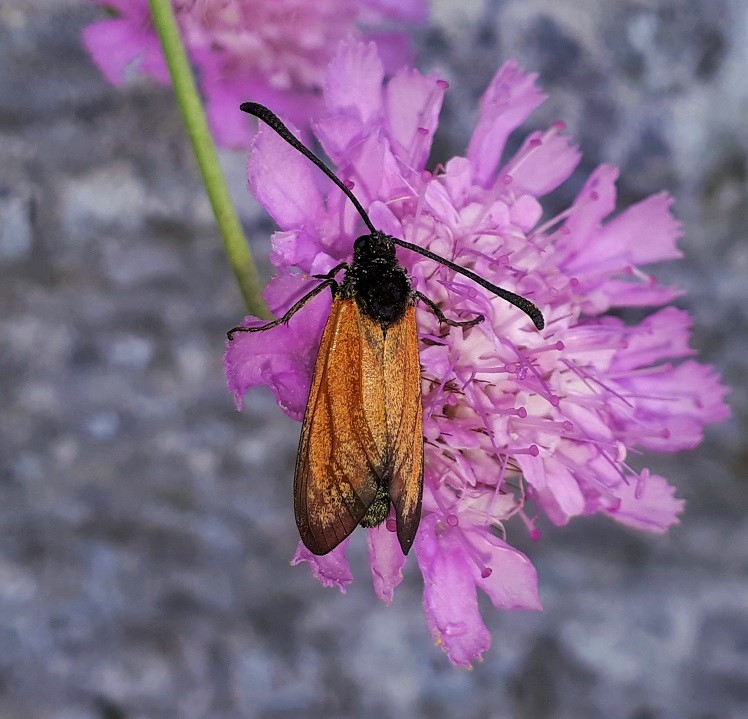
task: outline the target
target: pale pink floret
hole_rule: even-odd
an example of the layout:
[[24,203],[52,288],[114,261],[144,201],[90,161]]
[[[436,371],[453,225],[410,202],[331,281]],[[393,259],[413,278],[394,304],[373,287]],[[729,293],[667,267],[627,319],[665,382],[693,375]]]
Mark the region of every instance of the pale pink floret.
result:
[[[322,107],[321,92],[327,73],[328,64],[339,42],[349,37],[363,34],[376,41],[386,70],[391,73],[409,62],[412,56],[405,27],[426,22],[427,9],[426,0],[398,0],[397,4],[378,0],[175,0],[173,5],[187,51],[198,72],[198,79],[206,101],[206,112],[217,141],[227,147],[247,147],[251,138],[247,119],[238,109],[240,102],[250,99],[266,105],[307,132],[311,120]],[[115,18],[94,23],[84,30],[84,43],[96,64],[110,83],[121,85],[129,68],[168,84],[169,74],[150,16],[148,0],[93,0],[97,4],[114,10]]]
[[[487,320],[468,331],[443,328],[429,310],[419,304],[425,447],[424,505],[414,551],[424,578],[424,603],[429,629],[454,663],[468,665],[487,649],[491,640],[478,612],[477,589],[482,589],[499,609],[540,609],[535,570],[527,557],[506,543],[507,521],[512,532],[525,527],[532,538],[539,538],[541,517],[561,526],[576,516],[600,512],[633,527],[660,533],[676,522],[683,505],[665,479],[627,464],[632,450],[676,451],[699,443],[704,425],[727,417],[723,388],[713,370],[690,359],[688,313],[666,306],[636,325],[604,314],[610,306],[661,306],[677,293],[657,283],[639,265],[678,258],[679,224],[670,216],[670,197],[659,193],[615,215],[615,168],[603,165],[594,172],[571,207],[555,218],[544,218],[540,198],[569,177],[581,157],[559,123],[531,134],[512,158],[501,157],[506,139],[544,99],[534,80],[512,61],[500,68],[482,102],[467,157],[450,159],[435,175],[424,171],[446,85],[438,77],[404,69],[383,86],[382,65],[373,46],[352,42],[340,46],[324,85],[326,110],[315,127],[319,139],[378,227],[391,234],[427,247],[534,301],[545,312],[546,328],[539,333],[523,313],[431,260],[398,250],[415,287],[439,303],[448,316],[466,318],[481,312]],[[249,163],[249,186],[282,228],[273,238],[272,260],[279,272],[268,294],[274,306],[287,306],[314,282],[307,277],[350,259],[353,239],[364,232],[362,222],[341,192],[321,179],[317,170],[267,129],[260,128]],[[330,296],[313,300],[285,328],[239,337],[226,348],[228,383],[239,400],[251,384],[270,384],[284,410],[299,419]],[[388,525],[367,532],[376,593],[389,604],[404,563]],[[300,548],[294,561],[306,561],[324,584],[344,588],[350,577],[342,548],[321,559]],[[284,281],[289,283],[286,302],[280,303]]]

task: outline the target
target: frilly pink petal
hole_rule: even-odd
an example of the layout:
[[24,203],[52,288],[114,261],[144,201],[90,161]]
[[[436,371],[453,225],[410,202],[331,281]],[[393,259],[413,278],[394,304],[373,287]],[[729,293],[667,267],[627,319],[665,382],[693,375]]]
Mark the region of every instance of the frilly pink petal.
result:
[[327,154],[335,164],[345,162],[348,158],[349,149],[359,144],[364,138],[364,128],[360,119],[354,112],[347,113],[337,113],[333,115],[327,115],[318,119],[314,125],[315,134]]
[[686,357],[695,353],[689,346],[689,334],[692,324],[691,316],[686,312],[673,307],[667,307],[644,319],[639,325],[628,329],[625,335],[625,352],[616,352],[610,369],[617,371],[624,371],[656,364],[665,356],[672,358]]
[[575,145],[571,144],[567,136],[556,134],[550,135],[538,131],[529,134],[520,149],[499,172],[499,181],[508,176],[512,178],[511,187],[518,191],[541,197],[555,189],[569,177],[581,159],[581,153]]
[[328,112],[334,114],[352,115],[357,119],[361,130],[382,112],[382,84],[384,76],[384,68],[374,43],[349,40],[340,44],[331,62],[323,88],[323,94]]
[[663,533],[679,521],[678,516],[684,509],[685,501],[674,496],[675,490],[663,477],[649,474],[648,470],[644,470],[638,479],[633,478],[629,485],[623,485],[616,491],[621,501],[619,507],[605,512],[617,521],[640,530]]
[[[263,294],[271,312],[277,317],[284,314],[292,305],[316,286],[317,281],[300,274],[285,271],[279,273],[271,278]],[[304,307],[311,307],[310,304]],[[293,321],[293,317],[288,324]]]
[[402,161],[416,170],[422,170],[430,151],[447,83],[441,80],[435,75],[423,75],[415,70],[405,68],[396,74],[387,85],[385,92],[385,127],[387,136],[392,144],[394,154]]
[[[572,212],[565,222],[568,232],[559,242],[559,249],[568,253],[572,260],[578,256],[582,262],[587,248],[596,232],[600,229],[603,219],[609,216],[615,208],[616,198],[616,190],[615,183],[619,174],[618,168],[608,165],[600,165],[590,176],[572,205]],[[564,263],[564,269],[569,270],[569,264]]]
[[653,367],[649,372],[639,371],[619,380],[624,392],[638,398],[634,420],[626,425],[627,432],[636,437],[640,445],[652,450],[670,452],[693,448],[702,441],[704,424],[721,421],[729,416],[729,410],[723,401],[727,391],[712,367],[691,361],[687,361],[677,366],[666,364]]
[[484,651],[490,647],[490,635],[481,618],[478,607],[475,580],[471,571],[470,560],[451,531],[440,532],[437,528],[436,518],[432,515],[423,517],[415,542],[416,553],[424,579],[424,607],[429,628],[436,642],[447,654],[450,661],[454,664],[470,667],[473,661],[480,660]]
[[[609,257],[614,257],[618,254],[623,254],[627,263],[634,265],[648,264],[683,257],[676,245],[677,240],[682,236],[681,223],[673,217],[670,209],[674,200],[668,193],[662,192],[646,198],[621,212],[618,216],[605,225],[594,246],[590,248],[593,257],[597,254],[600,265]],[[647,238],[646,242],[641,242],[643,235]]]
[[585,513],[585,499],[578,482],[567,468],[551,457],[547,462],[547,471],[548,481],[547,486],[538,491],[538,500],[549,519],[558,526],[566,525],[570,519]]
[[[390,149],[389,143],[377,132],[370,133],[355,149],[350,151],[350,163],[343,171],[343,177],[347,179],[354,178],[354,190],[359,201],[363,203],[365,207],[374,200],[393,196],[393,194],[407,192],[407,187],[399,172],[398,164]],[[347,212],[354,213],[358,224],[361,220],[351,205]]]
[[505,610],[520,610],[543,611],[538,594],[538,580],[536,570],[526,555],[511,547],[490,531],[466,531],[485,567],[483,568],[472,562],[473,575],[476,585],[489,596],[495,608]]
[[672,287],[659,285],[653,282],[644,283],[633,278],[627,281],[607,279],[593,291],[599,296],[592,307],[585,306],[585,311],[591,314],[596,314],[606,311],[612,307],[656,307],[670,302],[684,294],[682,290]]
[[565,467],[552,456],[547,459],[541,456],[536,457],[529,454],[516,456],[516,460],[525,478],[532,487],[539,503],[550,520],[557,525],[564,525],[573,517],[583,514],[585,509],[584,497],[578,483],[566,467]]
[[347,538],[327,555],[319,556],[312,554],[300,541],[293,559],[289,563],[294,566],[304,562],[309,564],[315,578],[325,587],[336,587],[345,595],[347,585],[352,582],[353,578],[348,561],[345,555],[349,539]]
[[401,582],[403,578],[402,570],[406,562],[406,557],[403,553],[398,541],[396,533],[389,530],[385,522],[373,528],[367,530],[367,538],[372,576],[375,592],[382,601],[388,605],[393,601],[394,590]]
[[[337,80],[337,89],[363,96],[367,88],[381,95],[382,65],[388,76],[412,61],[413,55],[406,25],[424,22],[426,13],[424,0],[397,3],[386,0],[317,0],[305,4],[294,0],[229,0],[219,3],[174,0],[174,10],[188,56],[198,71],[198,80],[206,100],[210,125],[218,142],[231,147],[246,147],[252,135],[244,118],[237,116],[236,107],[246,99],[266,105],[300,129],[305,138],[321,106],[325,71],[340,42],[364,46],[356,38],[363,37],[380,44],[380,52],[369,52],[370,64],[380,67],[379,77],[339,73],[339,63],[328,77],[328,86]],[[129,65],[167,85],[170,77],[150,17],[148,0],[93,0],[96,4],[119,12],[118,19],[93,24],[84,33],[84,43],[109,82],[121,85]]]
[[142,50],[142,46],[133,46],[132,40],[133,36],[132,30],[124,20],[113,19],[94,23],[84,28],[82,35],[83,43],[89,54],[108,82],[116,86],[121,86],[124,82],[126,68],[132,63]]
[[470,141],[467,155],[473,169],[473,178],[476,183],[485,187],[490,184],[509,136],[545,98],[535,83],[538,75],[523,73],[515,60],[509,60],[498,71],[481,99],[478,121]]
[[[631,206],[605,225],[596,235],[595,240],[571,263],[567,266],[568,270],[577,274],[584,274],[588,272],[619,271],[627,267],[670,259],[675,259],[681,256],[675,243],[681,235],[680,224],[672,216],[669,210],[673,199],[665,193],[660,193]],[[643,237],[647,238],[646,242],[641,241]]]
[[250,190],[257,199],[273,217],[282,230],[300,229],[306,226],[313,226],[313,218],[325,213],[322,196],[313,173],[318,171],[305,157],[287,143],[272,130],[263,125],[259,129],[253,142],[248,167],[248,179]]

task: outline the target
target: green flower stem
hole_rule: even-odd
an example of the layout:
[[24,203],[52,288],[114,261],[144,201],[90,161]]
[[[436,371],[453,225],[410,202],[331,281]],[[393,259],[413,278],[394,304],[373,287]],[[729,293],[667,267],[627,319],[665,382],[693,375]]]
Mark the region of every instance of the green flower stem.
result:
[[249,313],[264,319],[271,319],[272,315],[262,296],[262,288],[256,267],[230,197],[187,56],[180,35],[170,0],[149,0],[152,18],[166,57],[178,105],[184,120],[228,258],[235,274]]

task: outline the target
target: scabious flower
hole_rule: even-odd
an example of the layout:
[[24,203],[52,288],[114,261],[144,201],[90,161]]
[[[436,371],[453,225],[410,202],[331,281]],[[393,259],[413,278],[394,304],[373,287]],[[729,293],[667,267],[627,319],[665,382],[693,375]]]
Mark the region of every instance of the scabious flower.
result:
[[[376,226],[390,234],[424,246],[535,302],[545,314],[546,328],[538,333],[526,315],[440,264],[398,249],[415,287],[436,301],[448,316],[465,319],[481,312],[487,320],[469,329],[442,328],[428,307],[418,306],[424,413],[425,468],[423,513],[414,548],[424,580],[424,605],[429,628],[452,662],[468,666],[489,647],[490,637],[478,611],[477,588],[485,592],[497,609],[540,609],[536,572],[529,559],[507,542],[505,521],[516,515],[512,528],[539,538],[538,516],[562,526],[575,516],[599,513],[636,528],[662,533],[675,522],[683,506],[664,477],[628,464],[629,454],[644,449],[672,452],[698,445],[704,425],[726,418],[725,391],[713,369],[690,358],[688,313],[667,305],[679,292],[661,284],[641,266],[680,257],[676,245],[681,229],[670,213],[671,198],[662,192],[614,215],[617,169],[604,165],[594,171],[569,209],[544,220],[540,199],[567,179],[581,158],[559,123],[529,135],[514,156],[502,158],[507,138],[544,99],[535,78],[510,61],[499,69],[482,99],[467,153],[430,172],[425,169],[446,85],[439,77],[404,69],[383,85],[383,66],[374,46],[353,42],[340,46],[323,85],[324,112],[313,129],[343,180],[350,183]],[[360,219],[337,187],[323,192],[317,169],[268,129],[261,129],[254,141],[248,169],[250,189],[278,223],[271,257],[277,271],[265,297],[279,315],[313,285],[310,277],[351,258],[353,239],[363,232]],[[321,332],[331,302],[327,293],[316,296],[285,325],[263,333],[239,333],[228,345],[225,360],[228,383],[240,407],[249,387],[267,383],[286,414],[301,420]],[[376,594],[389,604],[405,561],[389,522],[366,533]],[[321,583],[343,589],[352,579],[343,544],[327,556],[314,557],[300,544],[293,563],[308,562]],[[659,307],[638,325],[605,313],[613,307]]]
[[[174,9],[190,56],[198,69],[212,130],[220,144],[231,147],[246,147],[251,139],[246,119],[238,111],[239,104],[248,98],[269,105],[304,130],[320,106],[319,97],[327,66],[339,41],[360,32],[377,42],[388,70],[393,71],[410,61],[408,37],[401,31],[406,25],[426,21],[426,0],[405,0],[395,3],[384,0],[198,0],[173,0]],[[169,75],[150,16],[148,0],[93,0],[97,4],[111,9],[116,17],[88,25],[83,34],[84,45],[109,82],[119,86],[124,82],[126,71],[135,64],[142,73],[168,85]]]

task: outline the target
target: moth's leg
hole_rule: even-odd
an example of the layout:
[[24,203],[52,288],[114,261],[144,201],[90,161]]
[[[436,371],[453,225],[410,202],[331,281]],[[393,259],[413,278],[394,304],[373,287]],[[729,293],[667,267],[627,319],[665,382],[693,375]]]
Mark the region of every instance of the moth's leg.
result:
[[339,273],[342,269],[348,270],[349,266],[347,262],[343,262],[333,268],[328,273],[313,275],[311,276],[316,279],[333,281],[330,286],[333,299],[335,298],[338,288],[338,284],[334,280],[335,275]]
[[415,291],[415,295],[427,305],[434,313],[440,322],[453,327],[460,327],[465,328],[474,326],[485,320],[484,316],[479,314],[474,319],[463,321],[459,321],[448,319],[437,305],[431,300],[419,291]]
[[323,280],[328,279],[333,279],[341,270],[345,269],[347,270],[349,266],[347,262],[343,262],[338,265],[332,268],[328,273],[322,274],[313,275],[312,278]]
[[258,332],[267,330],[289,321],[291,317],[305,305],[310,300],[329,286],[332,290],[334,296],[337,290],[337,282],[331,278],[327,278],[293,305],[283,316],[270,322],[258,327],[237,327],[233,328],[227,332],[227,336],[230,341],[233,340],[233,335],[238,332]]

